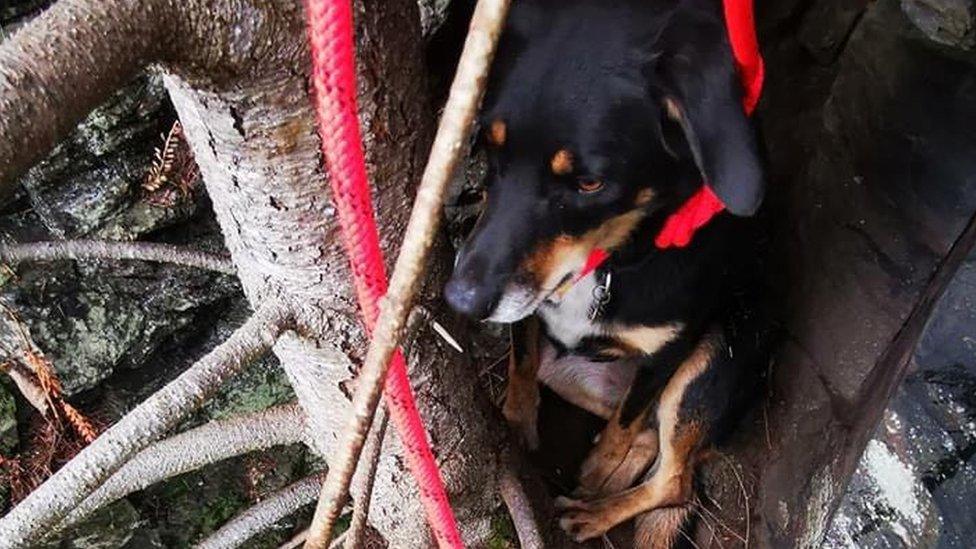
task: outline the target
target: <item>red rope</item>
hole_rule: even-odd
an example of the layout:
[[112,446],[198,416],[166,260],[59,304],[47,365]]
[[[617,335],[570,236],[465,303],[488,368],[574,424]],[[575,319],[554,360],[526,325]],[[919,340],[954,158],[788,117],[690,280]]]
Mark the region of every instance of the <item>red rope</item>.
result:
[[[357,295],[367,332],[371,333],[379,312],[378,302],[387,292],[387,278],[372,205],[358,118],[353,35],[353,20],[350,0],[308,0],[306,6],[315,93],[315,105],[322,148],[329,174],[345,248],[349,258]],[[397,350],[391,361],[384,394],[391,418],[399,433],[407,458],[407,464],[418,485],[428,522],[440,547],[461,548],[463,544],[410,387],[403,355]]]
[[[759,49],[755,31],[753,12],[753,0],[723,0],[723,7],[729,39],[736,65],[743,87],[743,106],[747,115],[751,115],[758,104],[764,80],[764,64]],[[687,246],[692,240],[696,231],[705,225],[716,215],[724,210],[725,206],[709,187],[703,184],[699,190],[666,219],[662,229],[655,238],[655,245],[660,249]],[[577,278],[581,279],[593,271],[609,257],[607,251],[596,249],[591,254]]]

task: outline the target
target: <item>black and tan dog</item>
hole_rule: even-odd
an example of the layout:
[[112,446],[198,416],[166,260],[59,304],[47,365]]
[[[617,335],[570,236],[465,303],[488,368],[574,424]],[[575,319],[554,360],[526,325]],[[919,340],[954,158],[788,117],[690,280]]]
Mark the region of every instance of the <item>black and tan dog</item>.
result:
[[[640,547],[670,546],[690,506],[696,462],[723,429],[740,370],[724,330],[729,265],[733,265],[740,220],[724,213],[700,230],[687,248],[658,250],[653,242],[665,219],[707,181],[733,215],[752,215],[761,201],[763,181],[752,128],[742,110],[741,96],[719,0],[517,0],[512,6],[483,108],[483,126],[489,161],[485,210],[463,250],[444,295],[455,310],[475,318],[513,324],[513,355],[504,413],[530,447],[537,444],[538,379],[571,402],[609,421],[580,472],[578,500],[562,499],[562,527],[579,540],[595,538],[617,524],[646,512],[638,529]],[[611,252],[610,260],[590,275],[576,281],[589,254],[597,247]]]

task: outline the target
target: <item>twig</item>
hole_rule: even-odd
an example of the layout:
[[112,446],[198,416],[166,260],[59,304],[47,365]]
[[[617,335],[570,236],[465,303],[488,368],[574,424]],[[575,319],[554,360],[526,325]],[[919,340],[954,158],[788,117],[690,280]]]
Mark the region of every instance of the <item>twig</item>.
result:
[[330,462],[331,468],[319,499],[307,544],[310,549],[321,549],[325,547],[346,494],[367,434],[372,422],[389,365],[412,302],[420,283],[441,217],[441,209],[445,192],[462,154],[482,95],[485,81],[508,8],[509,0],[478,0],[472,20],[471,26],[424,174],[418,188],[414,205],[386,296],[382,303],[374,332],[353,400],[349,423],[343,430],[335,459]]
[[742,493],[744,502],[745,512],[745,548],[748,549],[751,531],[751,512],[749,499],[749,495],[742,478],[734,461],[726,456],[725,459],[728,466],[732,469]]
[[522,549],[541,549],[545,546],[534,515],[531,503],[518,476],[514,465],[510,459],[506,459],[499,474],[499,492],[508,510],[512,520]]
[[0,520],[0,548],[24,546],[37,542],[129,459],[178,424],[187,414],[196,409],[228,379],[245,365],[268,350],[291,322],[290,311],[276,301],[268,301],[227,340],[197,362],[181,375],[144,401],[98,438]]
[[305,506],[314,502],[325,476],[325,472],[318,472],[269,495],[261,501],[235,517],[197,545],[196,549],[229,549],[241,546],[255,535],[266,530],[274,524]]
[[445,342],[459,353],[463,354],[464,350],[458,342],[447,330],[447,329],[436,320],[432,320],[431,325],[435,333],[441,337]]
[[218,461],[250,452],[303,441],[305,429],[305,416],[299,405],[290,404],[225,420],[207,423],[151,445],[137,454],[108,479],[80,505],[70,513],[61,526],[66,527],[78,522],[99,508],[129,494],[143,489],[155,483]]
[[746,543],[746,539],[741,534],[737,532],[712,511],[699,501],[698,504],[699,509],[709,516],[720,528],[725,530],[744,544]]
[[345,549],[357,549],[362,547],[362,541],[365,533],[375,477],[375,473],[380,457],[388,423],[388,416],[382,406],[377,411],[377,418],[373,428],[370,433],[365,450],[366,460],[361,462],[361,469],[357,480],[353,486],[352,492],[354,500],[352,518],[350,526],[346,533]]
[[188,249],[180,246],[149,242],[123,242],[88,240],[67,240],[12,244],[0,244],[0,261],[11,263],[68,260],[104,259],[115,260],[134,260],[169,263],[198,268],[229,274],[236,274],[236,269],[230,259],[220,255]]

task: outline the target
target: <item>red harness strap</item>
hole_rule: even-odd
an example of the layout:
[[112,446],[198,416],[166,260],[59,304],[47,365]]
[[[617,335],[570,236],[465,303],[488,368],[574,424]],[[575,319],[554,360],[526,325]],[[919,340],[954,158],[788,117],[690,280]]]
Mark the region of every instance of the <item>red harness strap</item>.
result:
[[[764,79],[764,64],[759,49],[755,31],[752,0],[722,0],[727,30],[736,65],[743,87],[743,106],[747,115],[751,115],[759,101]],[[655,245],[660,249],[688,246],[696,231],[705,225],[716,215],[724,210],[724,205],[706,183],[666,220],[662,229],[655,238]],[[610,257],[607,251],[594,248],[576,279],[583,279]]]

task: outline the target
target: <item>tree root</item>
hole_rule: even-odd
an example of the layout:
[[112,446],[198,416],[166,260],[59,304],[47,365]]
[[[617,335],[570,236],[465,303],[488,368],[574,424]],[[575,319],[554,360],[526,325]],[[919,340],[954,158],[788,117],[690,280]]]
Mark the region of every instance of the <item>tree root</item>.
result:
[[196,546],[199,549],[228,549],[241,546],[254,535],[266,530],[282,519],[314,501],[325,476],[325,471],[307,477],[272,494],[234,518]]
[[0,548],[19,547],[37,542],[134,455],[174,427],[189,413],[196,409],[228,379],[245,365],[268,350],[291,321],[291,312],[276,301],[269,301],[227,340],[197,362],[181,375],[140,404],[99,437],[0,520]]
[[0,244],[0,261],[10,263],[68,260],[103,259],[116,260],[136,260],[169,263],[198,268],[229,274],[236,274],[236,269],[229,258],[214,254],[187,249],[175,245],[147,242],[124,242],[76,240],[15,244]]
[[305,416],[298,404],[289,404],[283,406],[206,424],[173,436],[147,447],[132,458],[68,515],[61,527],[68,527],[82,520],[97,509],[129,494],[143,489],[157,482],[239,455],[280,445],[293,444],[304,440]]
[[522,549],[542,549],[545,545],[533,512],[532,505],[520,479],[514,463],[512,459],[505,459],[499,473],[499,492],[508,510],[516,531]]

